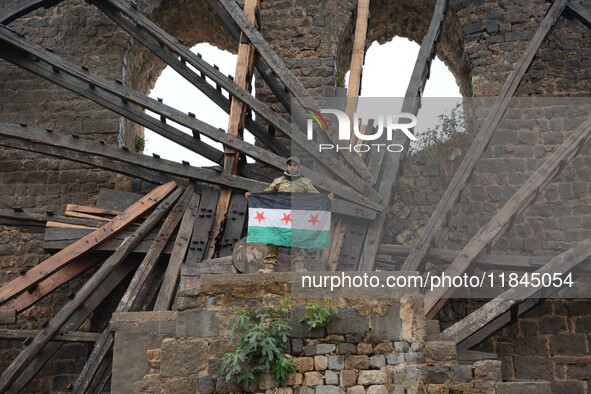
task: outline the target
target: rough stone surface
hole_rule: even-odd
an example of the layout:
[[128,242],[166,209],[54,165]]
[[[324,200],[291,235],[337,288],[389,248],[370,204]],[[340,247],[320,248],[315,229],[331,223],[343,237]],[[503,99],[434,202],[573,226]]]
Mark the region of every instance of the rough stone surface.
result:
[[315,386],[324,384],[324,377],[322,373],[315,371],[311,372],[305,372],[304,375],[304,385],[306,386],[313,387]]
[[341,370],[345,368],[345,356],[341,355],[329,355],[328,358],[328,368],[332,370]]
[[339,374],[336,372],[331,370],[327,370],[324,372],[325,378],[325,383],[328,385],[338,385],[339,383]]
[[497,360],[484,360],[482,361],[478,361],[474,363],[474,375],[476,379],[490,381],[501,381],[501,362]]
[[385,372],[380,370],[380,371],[365,370],[359,372],[358,381],[359,384],[364,385],[382,384],[386,383],[387,376]]
[[366,316],[362,316],[355,310],[347,308],[338,308],[338,316],[333,316],[329,321],[326,327],[326,331],[330,334],[341,334],[360,333],[367,332],[369,328],[368,318]]
[[426,384],[441,384],[447,382],[449,379],[449,368],[445,367],[425,367],[422,371],[424,378]]
[[386,361],[386,359],[384,355],[380,354],[379,355],[375,355],[371,357],[370,356],[369,364],[370,368],[378,369],[385,365]]
[[341,370],[340,373],[340,386],[346,387],[353,386],[357,383],[357,379],[358,373],[356,370]]
[[329,385],[320,385],[315,388],[315,393],[318,394],[345,394],[345,391],[337,386]]
[[425,343],[425,348],[424,352],[427,361],[445,361],[452,361],[456,359],[456,347],[455,343],[451,342],[441,341],[433,341]]
[[162,342],[161,359],[161,374],[163,378],[189,377],[198,372],[207,368],[207,342],[199,339],[167,339]]
[[496,390],[497,394],[520,394],[525,393],[548,394],[553,394],[550,383],[546,382],[501,382],[496,384]]

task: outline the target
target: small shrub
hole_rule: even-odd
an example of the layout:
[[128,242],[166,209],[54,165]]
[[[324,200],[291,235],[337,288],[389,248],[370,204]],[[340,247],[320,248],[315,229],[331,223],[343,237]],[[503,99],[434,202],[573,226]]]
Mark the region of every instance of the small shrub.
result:
[[291,329],[288,318],[289,313],[288,302],[280,306],[272,306],[262,305],[253,311],[239,310],[232,316],[230,324],[230,345],[234,347],[234,351],[226,353],[222,356],[221,371],[227,381],[236,376],[238,382],[248,387],[257,382],[262,374],[268,372],[272,375],[276,383],[282,386],[286,383],[288,375],[295,372],[295,365],[293,359],[284,353],[288,339],[288,335]]
[[146,144],[148,140],[144,137],[142,136],[137,136],[135,142],[134,150],[138,153],[143,153],[145,149]]
[[332,315],[338,315],[338,311],[336,307],[330,305],[333,299],[326,298],[323,303],[319,303],[313,300],[308,302],[304,307],[306,311],[304,315],[300,321],[306,324],[308,331],[318,327],[325,327],[328,323]]

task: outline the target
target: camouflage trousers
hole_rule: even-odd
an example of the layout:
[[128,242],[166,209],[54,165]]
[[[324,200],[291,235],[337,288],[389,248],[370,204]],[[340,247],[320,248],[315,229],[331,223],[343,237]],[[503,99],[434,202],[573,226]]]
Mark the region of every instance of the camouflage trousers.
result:
[[[267,244],[267,254],[264,260],[265,264],[277,265],[278,259],[279,245]],[[305,256],[305,252],[304,249],[292,247],[290,252],[292,259],[292,264],[298,264],[303,265]]]

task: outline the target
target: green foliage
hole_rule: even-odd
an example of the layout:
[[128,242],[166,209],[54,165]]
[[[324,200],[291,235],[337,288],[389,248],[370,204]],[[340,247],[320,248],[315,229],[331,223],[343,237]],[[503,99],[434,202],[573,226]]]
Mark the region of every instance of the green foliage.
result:
[[459,142],[461,144],[466,142],[468,138],[464,124],[464,116],[461,103],[457,103],[455,107],[451,110],[449,114],[445,113],[438,115],[439,123],[432,129],[427,129],[427,131],[420,133],[416,136],[418,140],[418,146],[412,151],[419,151],[423,150],[430,155],[436,155],[450,151],[455,148],[457,144],[450,144],[446,148],[442,144],[450,140]]
[[293,359],[284,353],[288,339],[288,335],[291,328],[288,318],[289,312],[289,303],[287,300],[283,305],[279,306],[262,305],[252,311],[240,309],[232,316],[230,324],[230,345],[234,347],[234,351],[223,354],[220,372],[228,382],[235,375],[238,382],[250,387],[252,383],[257,382],[263,373],[270,372],[277,384],[282,386],[286,383],[288,375],[295,372],[295,365]]
[[147,142],[148,140],[144,138],[146,137],[140,136],[136,136],[135,144],[134,148],[135,152],[139,153],[143,153],[144,150]]
[[338,315],[338,311],[336,307],[330,305],[333,300],[329,298],[325,298],[323,303],[319,303],[313,300],[308,302],[304,307],[306,311],[304,315],[300,321],[307,324],[308,332],[317,327],[325,327],[328,323],[329,320],[332,315]]

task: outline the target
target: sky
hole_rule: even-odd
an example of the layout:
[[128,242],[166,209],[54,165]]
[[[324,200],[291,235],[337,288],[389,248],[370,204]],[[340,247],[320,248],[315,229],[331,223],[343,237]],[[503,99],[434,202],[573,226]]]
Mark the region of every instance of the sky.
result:
[[[404,38],[396,37],[391,41],[380,46],[376,41],[367,50],[363,71],[361,97],[404,97],[419,50],[419,44]],[[227,129],[228,115],[196,88],[179,75],[170,67],[166,67],[150,93],[150,97],[163,99],[164,103],[181,111],[194,113],[197,118],[217,128]],[[461,96],[458,86],[453,76],[445,64],[436,57],[431,66],[430,77],[426,85],[423,97],[423,106],[418,115],[420,121],[415,130],[431,128],[435,126],[439,114],[454,106]],[[145,130],[146,143],[145,154],[158,153],[162,158],[178,162],[184,160],[195,166],[210,166],[214,163],[158,135],[150,130]],[[234,75],[237,56],[204,43],[195,46],[191,50],[202,55],[204,60],[217,65],[222,73]],[[246,132],[245,140],[254,144],[254,137]],[[214,142],[203,136],[202,141],[208,141],[222,149],[220,144]],[[179,126],[180,129],[190,134],[190,131]]]

